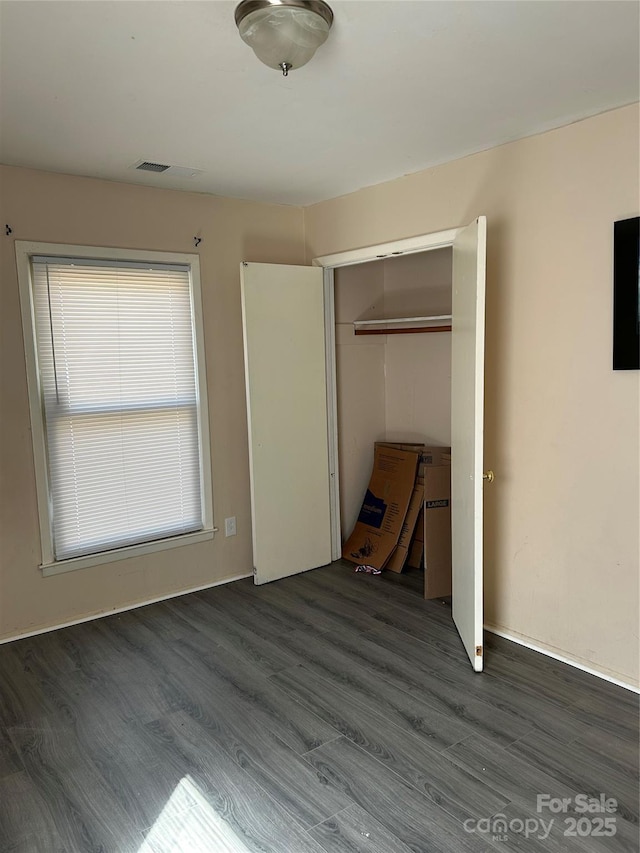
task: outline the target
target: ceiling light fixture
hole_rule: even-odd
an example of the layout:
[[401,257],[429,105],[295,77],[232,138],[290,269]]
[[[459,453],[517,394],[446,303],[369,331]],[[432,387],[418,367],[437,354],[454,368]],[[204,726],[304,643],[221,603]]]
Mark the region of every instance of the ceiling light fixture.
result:
[[306,64],[314,55],[318,47],[325,42],[333,21],[332,9],[322,0],[241,0],[235,11],[235,19],[241,37],[254,51],[257,57],[269,67],[282,70],[285,77],[291,69],[296,69]]

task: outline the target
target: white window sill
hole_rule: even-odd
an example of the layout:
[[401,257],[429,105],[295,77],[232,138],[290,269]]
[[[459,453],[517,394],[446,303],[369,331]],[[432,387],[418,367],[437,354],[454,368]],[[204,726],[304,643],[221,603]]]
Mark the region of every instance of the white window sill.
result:
[[156,552],[180,547],[213,539],[217,528],[213,528],[182,535],[99,553],[52,562],[43,562],[40,567],[45,577],[91,567]]

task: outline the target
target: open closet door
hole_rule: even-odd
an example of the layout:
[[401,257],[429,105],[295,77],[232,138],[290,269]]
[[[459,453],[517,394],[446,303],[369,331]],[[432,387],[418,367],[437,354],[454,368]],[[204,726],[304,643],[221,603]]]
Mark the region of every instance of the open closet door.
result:
[[484,335],[486,244],[486,217],[480,217],[457,233],[453,244],[452,397],[451,407],[452,427],[452,550],[453,618],[474,670],[481,671],[483,667],[483,428],[484,402]]
[[331,561],[331,540],[323,276],[322,268],[251,263],[242,263],[241,282],[250,465],[254,578],[257,585],[327,564]]

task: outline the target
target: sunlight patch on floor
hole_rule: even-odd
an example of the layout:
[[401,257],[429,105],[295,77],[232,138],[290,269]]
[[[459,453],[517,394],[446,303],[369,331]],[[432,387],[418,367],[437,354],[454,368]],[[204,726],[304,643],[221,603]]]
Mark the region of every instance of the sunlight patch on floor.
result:
[[237,835],[225,820],[216,812],[197,786],[189,776],[185,776],[180,781],[150,830],[138,853],[250,853],[250,849]]

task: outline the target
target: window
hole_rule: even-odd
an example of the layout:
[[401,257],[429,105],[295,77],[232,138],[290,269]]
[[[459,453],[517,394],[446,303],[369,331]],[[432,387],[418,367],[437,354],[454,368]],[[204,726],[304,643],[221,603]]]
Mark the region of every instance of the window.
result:
[[132,546],[149,550],[186,543],[188,535],[212,538],[207,419],[197,257],[17,243],[27,354],[43,548],[43,569],[65,570],[130,555]]

